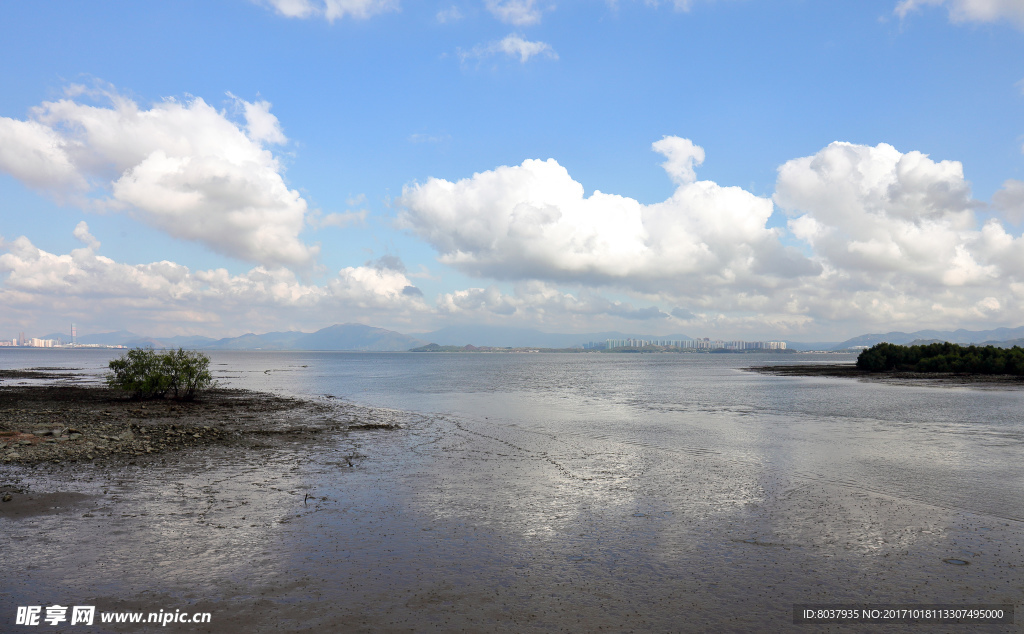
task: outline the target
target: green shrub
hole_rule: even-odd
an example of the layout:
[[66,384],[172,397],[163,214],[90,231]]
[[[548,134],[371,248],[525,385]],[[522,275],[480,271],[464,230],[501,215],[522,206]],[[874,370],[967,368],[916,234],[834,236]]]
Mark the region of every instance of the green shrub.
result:
[[153,349],[133,348],[122,357],[109,361],[110,372],[105,379],[110,387],[129,393],[134,398],[161,398],[169,394],[174,398],[191,401],[201,391],[215,386],[209,367],[209,357],[196,351],[174,350],[158,355]]

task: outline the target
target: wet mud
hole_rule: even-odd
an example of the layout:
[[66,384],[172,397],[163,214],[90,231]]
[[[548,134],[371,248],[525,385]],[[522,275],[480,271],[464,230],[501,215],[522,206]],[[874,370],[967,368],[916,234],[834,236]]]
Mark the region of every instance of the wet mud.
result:
[[[96,605],[98,612],[180,610],[212,613],[210,625],[174,624],[161,629],[178,632],[351,631],[355,632],[834,631],[881,631],[878,626],[791,624],[794,603],[1024,603],[1024,524],[1016,519],[968,512],[868,490],[822,475],[790,473],[713,451],[680,451],[569,434],[547,433],[489,422],[357,407],[336,399],[320,399],[251,413],[239,405],[223,422],[242,440],[164,449],[161,454],[89,461],[2,463],[0,473],[15,498],[0,505],[0,546],[6,583],[0,588],[0,623],[12,624],[15,605]],[[168,424],[165,412],[141,418],[125,409],[123,424],[186,425],[186,417]],[[151,631],[152,627],[100,624],[68,631]],[[919,625],[884,626],[885,632],[951,631]],[[1013,625],[971,627],[971,631],[1017,631]],[[187,419],[191,425],[217,426],[201,416]],[[318,433],[276,433],[301,427]]]
[[[61,384],[0,387],[0,460],[4,463],[28,464],[94,461],[116,463],[161,458],[167,453],[199,448],[214,444],[256,446],[275,436],[310,436],[356,424],[375,424],[357,420],[323,404],[244,390],[211,390],[192,402],[163,399],[133,400],[105,387]],[[16,372],[37,378],[53,376],[36,372]]]

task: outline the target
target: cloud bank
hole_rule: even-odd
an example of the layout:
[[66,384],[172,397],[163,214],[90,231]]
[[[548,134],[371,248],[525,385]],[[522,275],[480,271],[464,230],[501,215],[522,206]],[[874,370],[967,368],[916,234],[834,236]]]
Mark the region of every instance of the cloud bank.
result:
[[192,328],[208,326],[219,332],[235,323],[249,329],[262,325],[268,328],[311,326],[321,327],[329,317],[380,318],[401,321],[430,310],[398,261],[341,269],[321,285],[304,283],[289,269],[258,266],[241,275],[232,275],[223,269],[193,271],[183,265],[167,261],[136,265],[118,263],[98,253],[101,244],[90,232],[86,222],[80,222],[73,233],[85,246],[62,256],[39,249],[26,237],[0,242],[0,300],[7,313],[5,321],[40,313],[70,315],[92,323],[147,323],[174,333],[187,323]]
[[[666,136],[651,147],[666,157],[663,167],[678,188],[667,201],[645,205],[631,198],[595,191],[589,196],[556,160],[526,160],[520,165],[498,167],[455,182],[434,178],[408,185],[400,198],[400,224],[436,249],[439,261],[474,277],[518,283],[516,294],[508,296],[491,287],[446,294],[438,304],[448,311],[485,309],[496,314],[513,314],[543,297],[554,307],[557,285],[612,289],[663,306],[687,306],[671,312],[678,319],[741,329],[767,323],[790,333],[822,326],[948,327],[952,325],[1015,323],[1024,299],[1024,243],[996,217],[980,223],[976,211],[987,206],[973,197],[959,161],[936,161],[917,151],[903,153],[884,143],[874,147],[835,142],[812,156],[794,159],[780,166],[774,199],[761,198],[742,189],[697,179],[696,169],[706,160],[703,148],[686,139]],[[993,201],[1011,217],[1024,216],[1024,185],[1009,180]],[[784,218],[787,229],[770,226],[773,213]],[[523,284],[541,284],[528,293]]]

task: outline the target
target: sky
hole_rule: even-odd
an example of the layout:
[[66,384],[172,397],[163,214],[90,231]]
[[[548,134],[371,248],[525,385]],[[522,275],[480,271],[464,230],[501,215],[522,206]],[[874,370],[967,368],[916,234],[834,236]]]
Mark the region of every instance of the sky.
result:
[[0,3],[0,338],[61,332],[97,333],[123,329],[150,336],[201,335],[219,337],[360,323],[413,333],[466,324],[538,328],[550,332],[619,331],[749,340],[837,341],[871,331],[1021,327],[1024,300],[1024,0],[300,0],[65,3]]

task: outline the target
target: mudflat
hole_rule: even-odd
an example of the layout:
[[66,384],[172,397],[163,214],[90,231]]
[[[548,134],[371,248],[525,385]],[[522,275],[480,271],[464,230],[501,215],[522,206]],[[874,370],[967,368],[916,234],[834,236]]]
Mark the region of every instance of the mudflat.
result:
[[[304,438],[362,423],[323,404],[252,391],[233,389],[207,390],[198,400],[182,401],[166,399],[134,400],[106,387],[56,384],[32,386],[5,386],[0,389],[0,461],[18,464],[97,462],[101,464],[165,460],[165,454],[213,445],[264,447],[276,437]],[[54,374],[40,371],[0,371],[0,378],[56,379]]]
[[[103,435],[109,451],[90,460],[79,452],[0,463],[0,486],[12,499],[0,504],[0,546],[6,582],[0,586],[0,622],[13,627],[16,606],[88,605],[105,614],[173,612],[210,613],[209,623],[170,623],[167,632],[347,631],[716,631],[789,631],[796,603],[886,603],[1017,604],[1024,600],[1024,532],[1020,518],[970,512],[886,493],[814,473],[792,470],[700,447],[665,448],[451,417],[359,407],[337,399],[291,399],[239,390],[213,393],[192,404],[123,401],[102,389],[51,386],[0,388],[1,418],[9,429],[75,428],[83,437],[34,445],[82,446]],[[150,631],[154,626],[98,622],[68,631]],[[863,626],[811,625],[807,631],[863,631]],[[989,625],[978,631],[1013,631],[1013,626]],[[186,434],[162,441],[171,425]],[[906,625],[885,630],[919,632],[922,626]],[[134,437],[112,441],[127,430]]]

